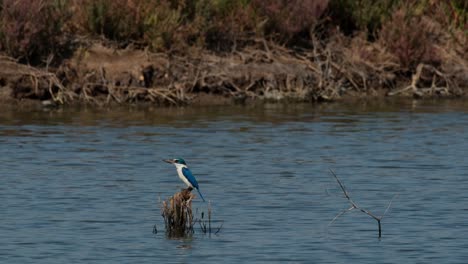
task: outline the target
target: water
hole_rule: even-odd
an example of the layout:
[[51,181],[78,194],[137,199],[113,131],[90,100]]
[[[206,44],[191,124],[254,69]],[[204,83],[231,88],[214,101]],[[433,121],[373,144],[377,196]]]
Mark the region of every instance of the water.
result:
[[[468,147],[468,104],[454,101],[404,102],[369,105],[361,103],[352,104],[308,105],[287,106],[276,104],[248,106],[153,109],[149,108],[28,110],[4,107],[0,114],[0,263],[17,263],[258,263],[464,263],[468,255],[468,164],[466,156]],[[163,220],[159,212],[158,197],[166,198],[184,186],[175,175],[175,168],[160,159],[183,156],[197,178],[205,198],[211,201],[215,220],[225,221],[219,234],[209,236],[197,232],[191,238],[170,239],[165,236]],[[329,167],[333,169],[345,184],[353,199],[362,207],[380,216],[394,195],[398,194],[382,222],[382,239],[377,239],[377,221],[357,211],[343,215],[329,227],[330,220],[349,205],[328,171]],[[206,211],[206,204],[196,200],[194,206]],[[154,224],[159,229],[157,234],[152,233]]]

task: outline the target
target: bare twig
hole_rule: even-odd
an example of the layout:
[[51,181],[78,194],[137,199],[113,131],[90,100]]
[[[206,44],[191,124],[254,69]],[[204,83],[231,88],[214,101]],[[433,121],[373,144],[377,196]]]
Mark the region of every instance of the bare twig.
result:
[[355,209],[355,207],[351,207],[342,211],[332,219],[332,221],[327,225],[329,226],[333,224],[339,217],[347,212],[351,211],[351,210]]
[[393,199],[398,195],[395,195],[389,203],[383,215],[379,217],[367,210],[358,206],[351,198],[344,185],[343,184],[332,169],[329,169],[331,173],[339,185],[344,194],[348,201],[351,205],[351,207],[345,210],[344,210],[334,217],[328,226],[329,226],[335,222],[338,218],[347,212],[348,212],[354,209],[357,209],[364,213],[368,215],[377,221],[378,225],[379,239],[381,236],[381,221],[386,214],[390,207],[393,201]]
[[216,234],[218,234],[223,226],[224,222],[225,221],[221,221],[221,225],[220,225],[215,233]]
[[395,194],[390,201],[386,209],[383,214],[380,218],[382,220],[391,206],[391,205],[393,201],[399,194]]

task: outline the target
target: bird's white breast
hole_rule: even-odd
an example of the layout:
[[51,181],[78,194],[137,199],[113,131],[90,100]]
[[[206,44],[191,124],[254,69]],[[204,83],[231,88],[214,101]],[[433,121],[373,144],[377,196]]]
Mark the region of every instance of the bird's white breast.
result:
[[182,171],[183,168],[187,168],[187,166],[182,164],[175,164],[179,178],[189,187],[190,187],[194,188],[193,187],[192,185],[184,175]]

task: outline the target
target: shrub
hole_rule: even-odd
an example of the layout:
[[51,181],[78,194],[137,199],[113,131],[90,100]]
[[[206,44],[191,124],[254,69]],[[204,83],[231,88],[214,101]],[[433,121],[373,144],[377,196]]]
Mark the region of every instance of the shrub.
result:
[[343,32],[348,35],[352,34],[357,30],[363,30],[368,32],[370,37],[378,30],[379,30],[382,24],[387,18],[391,16],[393,9],[401,3],[401,0],[330,0],[329,8],[328,9],[333,22],[338,25]]
[[463,30],[468,31],[468,1],[464,0],[453,0],[451,1],[450,2],[450,6],[454,15],[454,23]]
[[156,9],[153,10],[149,15],[146,22],[145,40],[149,43],[153,49],[159,50],[161,49],[184,50],[184,47],[195,45],[217,51],[228,51],[237,43],[237,39],[254,30],[256,23],[252,8],[250,7],[249,0],[239,1],[217,0],[200,0],[196,1],[180,0],[162,0]]
[[65,47],[62,28],[68,17],[64,1],[28,0],[3,0],[1,12],[0,33],[0,47],[4,50],[11,56],[34,63],[39,63],[42,58],[52,53],[59,53],[61,48]]
[[441,30],[437,25],[430,21],[423,15],[418,15],[414,14],[415,9],[408,7],[402,7],[394,13],[390,19],[384,23],[379,35],[379,40],[380,44],[387,48],[388,51],[398,58],[401,66],[405,71],[413,71],[419,63],[425,63],[437,65],[441,62],[439,58],[434,45],[440,37]]
[[153,50],[170,49],[174,44],[179,34],[178,30],[181,25],[183,17],[181,11],[181,6],[174,5],[167,1],[161,1],[159,7],[151,9],[145,17],[144,26],[144,32],[143,36],[145,41]]
[[449,29],[453,29],[454,28],[463,30],[468,31],[468,1],[464,0],[444,0],[440,1],[428,1],[423,12],[427,15]]
[[[153,50],[164,50],[171,49],[175,43],[184,45],[184,37],[190,33],[181,29],[184,22],[187,26],[195,14],[195,6],[198,1],[180,0],[84,0],[84,4],[78,7],[81,14],[76,16],[81,22],[85,31],[102,36],[108,39],[117,41],[126,44],[130,42],[140,42],[140,44],[147,45]],[[75,3],[79,5],[82,1],[76,0]]]
[[158,5],[158,1],[144,0],[85,0],[83,1],[76,1],[74,5],[79,5],[78,8],[81,15],[85,19],[80,23],[85,23],[83,26],[86,30],[94,34],[102,35],[108,39],[113,40],[126,42],[138,40],[141,40],[144,34],[147,17]]
[[290,1],[276,0],[271,1],[269,0],[253,0],[252,3],[254,7],[260,15],[264,15],[268,20],[267,33],[273,34],[277,33],[280,35],[280,39],[290,39],[296,35],[303,32],[309,33],[312,26],[314,26],[328,5],[329,0],[294,0]]
[[206,1],[205,5],[199,6],[197,12],[203,21],[203,26],[200,28],[202,32],[202,41],[205,47],[211,50],[220,51],[229,51],[238,46],[242,46],[248,36],[253,35],[256,29],[256,25],[258,24],[257,18],[249,1],[210,0],[212,1]]

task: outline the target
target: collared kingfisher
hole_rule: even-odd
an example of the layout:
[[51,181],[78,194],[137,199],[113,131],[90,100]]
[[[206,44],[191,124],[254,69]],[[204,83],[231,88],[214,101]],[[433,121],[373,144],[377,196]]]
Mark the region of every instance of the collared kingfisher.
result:
[[178,159],[174,159],[162,160],[165,162],[170,163],[175,165],[179,177],[189,188],[196,189],[204,203],[205,201],[199,189],[199,186],[197,181],[187,166],[185,160],[181,158],[176,158]]

